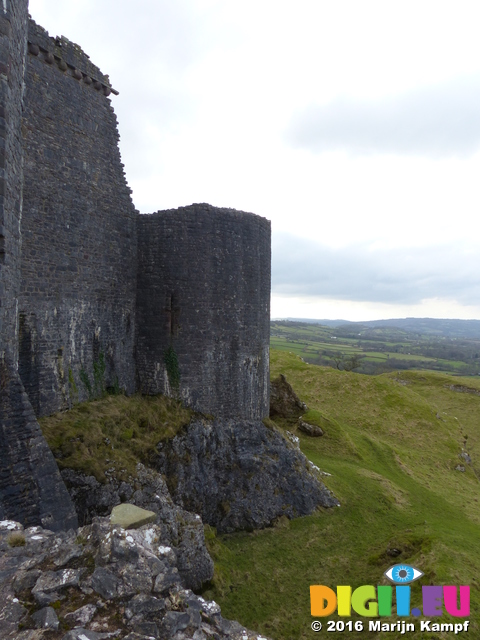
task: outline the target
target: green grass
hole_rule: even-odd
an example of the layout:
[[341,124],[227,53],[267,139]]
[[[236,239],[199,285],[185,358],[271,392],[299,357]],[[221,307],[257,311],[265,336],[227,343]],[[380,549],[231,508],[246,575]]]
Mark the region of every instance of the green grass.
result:
[[135,395],[128,398],[122,395],[107,396],[102,399],[77,405],[71,411],[56,414],[39,420],[44,435],[57,460],[59,468],[72,468],[94,476],[101,482],[105,481],[105,472],[110,468],[117,478],[127,479],[135,476],[135,467],[138,462],[148,463],[159,441],[173,437],[179,429],[190,421],[193,412],[182,407],[178,401],[161,396],[145,396]]
[[[383,572],[396,562],[407,562],[424,571],[425,577],[412,585],[412,606],[421,605],[421,584],[471,584],[471,637],[479,637],[480,521],[480,487],[476,467],[480,468],[480,395],[449,389],[454,385],[480,390],[480,381],[434,373],[406,371],[374,376],[366,376],[307,364],[294,354],[271,350],[271,378],[283,372],[301,399],[309,405],[308,419],[326,430],[322,438],[310,438],[297,431],[302,449],[315,464],[332,475],[324,481],[340,500],[342,507],[327,510],[262,531],[215,537],[210,533],[209,545],[216,564],[214,582],[205,595],[218,601],[225,616],[233,618],[278,640],[317,637],[310,629],[309,588],[310,584],[340,585],[387,584]],[[465,447],[473,459],[464,474],[454,469],[461,462],[459,455]],[[448,638],[448,633],[420,634],[418,620],[408,618],[417,625],[417,632],[409,634],[409,638]],[[386,633],[368,632],[368,622],[361,638],[386,638]],[[356,633],[336,632],[335,637],[358,637]],[[280,420],[278,427],[292,430],[292,425]],[[402,551],[397,558],[388,554],[393,548]],[[404,637],[392,631],[387,638]],[[440,622],[452,621],[444,614]]]
[[[309,409],[304,418],[325,430],[322,438],[311,438],[298,431],[289,420],[277,420],[277,428],[296,431],[303,451],[320,469],[332,475],[323,478],[342,506],[290,521],[282,517],[275,527],[255,532],[216,536],[214,530],[206,528],[207,542],[215,562],[215,576],[203,595],[220,603],[224,615],[277,640],[322,638],[311,630],[309,590],[310,584],[341,585],[387,584],[383,572],[396,562],[406,562],[422,570],[426,575],[412,585],[412,606],[419,605],[422,584],[471,585],[471,638],[480,637],[480,421],[480,378],[465,378],[429,371],[396,371],[374,377],[304,363],[300,354],[271,350],[271,377],[283,373]],[[106,470],[113,468],[117,477],[132,477],[138,460],[147,464],[159,440],[171,437],[194,415],[175,401],[163,397],[113,396],[76,406],[73,410],[40,420],[42,428],[60,466],[77,468],[104,480]],[[335,637],[399,640],[401,634],[369,632],[367,623],[362,633],[335,632]],[[413,640],[450,639],[449,633],[421,634],[417,632],[406,636]],[[469,466],[458,455],[466,451],[473,461]],[[466,467],[464,474],[454,468],[461,463]],[[401,552],[396,558],[391,555],[393,548]],[[446,614],[440,621],[449,622]]]

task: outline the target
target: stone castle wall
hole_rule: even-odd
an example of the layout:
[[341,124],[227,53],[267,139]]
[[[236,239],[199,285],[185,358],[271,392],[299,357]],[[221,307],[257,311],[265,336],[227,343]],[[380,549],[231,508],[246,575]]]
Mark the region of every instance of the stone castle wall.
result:
[[9,362],[9,366],[15,366],[17,359],[17,301],[20,284],[20,224],[22,205],[22,178],[23,148],[21,135],[22,104],[24,89],[23,83],[26,57],[26,42],[25,38],[28,16],[28,1],[9,2],[7,7],[0,5],[0,354],[3,359]]
[[0,2],[0,506],[0,519],[6,517],[55,529],[75,526],[76,515],[35,417],[49,414],[98,394],[107,386],[127,391],[179,395],[185,403],[200,411],[221,417],[255,419],[268,415],[268,369],[270,270],[270,223],[257,215],[200,205],[140,216],[133,206],[119,155],[117,123],[108,95],[113,91],[108,80],[75,43],[63,38],[54,38],[27,17],[28,0]]
[[22,167],[24,158],[21,131],[28,21],[27,0],[9,1],[0,5],[0,519],[17,518],[27,525],[40,524],[54,530],[76,526],[77,519],[73,505],[62,481],[54,458],[43,437],[32,407],[18,374],[18,300],[20,281],[22,194],[23,180]]
[[19,335],[19,364],[20,374],[37,415],[51,414],[91,395],[95,386],[119,386],[131,394],[135,387],[134,344],[135,339],[136,241],[136,214],[119,155],[117,121],[109,100],[109,81],[78,47],[64,38],[54,40],[40,27],[30,20],[23,133],[25,154],[22,232],[22,256]]
[[197,410],[223,417],[262,418],[268,414],[269,364],[270,222],[258,216],[229,209],[219,209],[204,203],[138,217],[139,258],[137,311],[138,315],[137,367],[140,389],[147,393],[169,393],[173,391],[165,355],[170,348],[178,360],[179,388],[180,396],[185,403]]

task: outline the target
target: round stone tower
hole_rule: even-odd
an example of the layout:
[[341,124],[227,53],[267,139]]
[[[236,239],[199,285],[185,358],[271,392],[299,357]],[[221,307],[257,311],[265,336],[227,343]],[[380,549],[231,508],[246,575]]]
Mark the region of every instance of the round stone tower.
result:
[[270,222],[260,216],[231,209],[216,208],[207,204],[194,204],[187,207],[138,216],[137,346],[136,353],[138,383],[141,392],[177,395],[189,406],[201,412],[218,416],[259,419],[269,415],[269,313],[270,291]]

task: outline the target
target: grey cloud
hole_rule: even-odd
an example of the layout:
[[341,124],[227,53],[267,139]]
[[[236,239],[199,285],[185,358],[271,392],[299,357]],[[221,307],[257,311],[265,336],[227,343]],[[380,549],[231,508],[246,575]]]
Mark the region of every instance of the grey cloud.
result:
[[355,301],[412,304],[418,303],[423,299],[436,297],[454,299],[463,304],[470,304],[480,298],[480,252],[465,254],[461,247],[447,246],[407,249],[373,250],[365,243],[338,249],[323,246],[312,241],[284,234],[274,234],[272,256],[272,293],[292,295],[302,297],[316,297]]
[[314,152],[321,152],[340,149],[359,154],[387,153],[436,157],[473,155],[480,147],[480,75],[455,79],[443,84],[420,89],[392,98],[368,102],[356,101],[352,99],[338,99],[324,106],[311,105],[302,112],[295,115],[286,132],[287,141],[294,147],[306,148]]

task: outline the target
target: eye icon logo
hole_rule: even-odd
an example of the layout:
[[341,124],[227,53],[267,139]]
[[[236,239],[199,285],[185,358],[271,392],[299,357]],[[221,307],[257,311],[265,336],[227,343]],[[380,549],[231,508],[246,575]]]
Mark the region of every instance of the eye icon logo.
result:
[[391,567],[387,570],[384,574],[390,581],[396,584],[407,584],[413,582],[425,574],[421,571],[415,568],[405,564],[399,564]]

